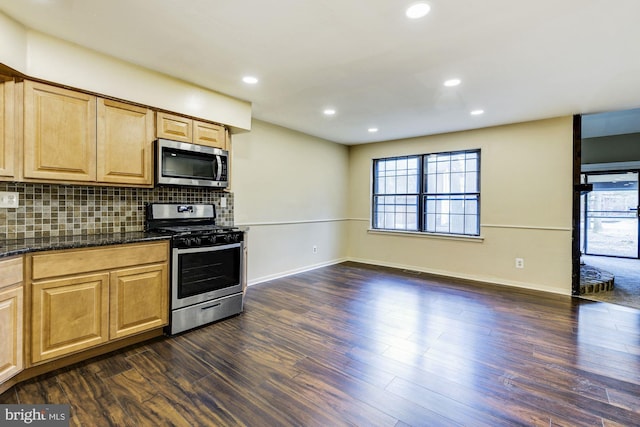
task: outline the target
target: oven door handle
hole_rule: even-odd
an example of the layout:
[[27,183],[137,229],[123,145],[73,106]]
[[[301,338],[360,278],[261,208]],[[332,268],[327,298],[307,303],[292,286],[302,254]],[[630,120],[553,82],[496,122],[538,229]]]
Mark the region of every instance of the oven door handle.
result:
[[219,245],[207,246],[191,248],[181,249],[175,248],[173,249],[174,253],[179,255],[183,254],[187,254],[201,252],[211,252],[229,249],[238,248],[242,248],[243,242],[238,243],[224,244]]
[[221,303],[217,303],[209,306],[203,307],[201,307],[201,310],[207,310],[218,307],[222,304]]

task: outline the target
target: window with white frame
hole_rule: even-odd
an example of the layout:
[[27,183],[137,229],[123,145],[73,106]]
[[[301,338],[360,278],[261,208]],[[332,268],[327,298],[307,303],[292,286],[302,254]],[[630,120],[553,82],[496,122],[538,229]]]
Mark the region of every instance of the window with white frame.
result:
[[446,234],[478,236],[480,231],[480,150],[467,150],[465,151],[447,152],[376,159],[373,162],[372,228],[382,230],[399,230]]

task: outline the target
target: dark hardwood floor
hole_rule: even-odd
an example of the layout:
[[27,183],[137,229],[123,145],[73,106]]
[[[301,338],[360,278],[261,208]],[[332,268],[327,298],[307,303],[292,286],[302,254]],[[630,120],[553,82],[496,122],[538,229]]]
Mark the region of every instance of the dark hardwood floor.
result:
[[70,403],[73,425],[163,426],[167,425],[208,426],[246,425],[251,426],[515,426],[640,426],[640,310],[563,296],[447,280],[421,274],[351,263],[344,263],[249,287],[244,314],[175,337],[163,338],[68,368],[15,386],[0,397],[0,403]]

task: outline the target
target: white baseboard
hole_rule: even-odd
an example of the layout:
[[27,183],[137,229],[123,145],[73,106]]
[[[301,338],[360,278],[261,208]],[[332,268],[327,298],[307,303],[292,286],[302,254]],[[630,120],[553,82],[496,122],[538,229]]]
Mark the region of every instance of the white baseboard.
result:
[[312,270],[328,266],[338,264],[349,260],[346,258],[340,258],[316,264],[306,266],[270,275],[265,276],[255,279],[248,281],[248,286],[250,286],[269,281],[285,277]]
[[380,266],[408,270],[431,274],[443,277],[447,277],[476,282],[530,290],[546,292],[563,295],[571,296],[571,287],[565,292],[555,289],[551,289],[543,287],[530,283],[514,281],[507,281],[496,278],[486,278],[470,275],[461,274],[449,271],[443,271],[414,266],[383,262],[376,260],[372,260],[356,258],[349,258],[348,261]]

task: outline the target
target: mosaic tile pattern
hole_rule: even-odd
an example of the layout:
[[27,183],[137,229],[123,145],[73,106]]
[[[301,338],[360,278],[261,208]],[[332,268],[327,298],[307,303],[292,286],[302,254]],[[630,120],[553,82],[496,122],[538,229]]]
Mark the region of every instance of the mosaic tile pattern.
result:
[[[216,190],[182,187],[160,187],[151,189],[139,188],[101,187],[22,183],[0,183],[0,191],[18,192],[20,206],[16,209],[0,208],[0,240],[46,237],[85,234],[117,233],[142,231],[144,227],[144,202],[161,203],[213,203],[216,209],[218,225],[233,226],[233,194]],[[220,199],[226,197],[226,208],[220,208]]]

